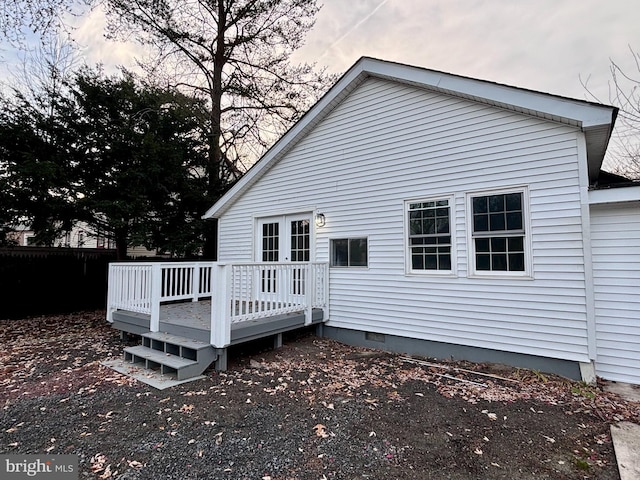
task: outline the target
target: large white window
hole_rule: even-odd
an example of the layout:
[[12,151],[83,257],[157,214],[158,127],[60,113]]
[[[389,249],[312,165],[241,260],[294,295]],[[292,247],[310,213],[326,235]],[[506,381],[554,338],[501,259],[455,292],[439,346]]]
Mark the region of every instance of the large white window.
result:
[[408,269],[410,273],[452,273],[452,233],[451,198],[440,198],[411,201],[406,201],[406,224],[408,247]]
[[471,273],[478,275],[507,275],[524,276],[530,273],[530,258],[527,234],[527,193],[524,188],[505,191],[474,193],[468,195],[471,245]]

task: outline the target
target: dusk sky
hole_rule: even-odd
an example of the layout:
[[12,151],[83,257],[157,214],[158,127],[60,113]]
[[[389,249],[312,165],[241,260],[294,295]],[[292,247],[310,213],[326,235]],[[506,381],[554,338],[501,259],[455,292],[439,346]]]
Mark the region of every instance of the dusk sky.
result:
[[[640,74],[629,49],[640,51],[640,2],[636,0],[340,0],[324,0],[314,28],[308,35],[305,47],[295,55],[295,60],[315,62],[335,73],[345,72],[360,56],[369,56],[576,98],[589,99],[580,79],[587,80],[590,88],[603,103],[609,103],[610,59],[638,78]],[[99,11],[80,21],[75,35],[79,44],[84,46],[85,61],[90,64],[101,62],[109,69],[119,65],[131,66],[139,46],[108,43],[102,40],[104,22]]]

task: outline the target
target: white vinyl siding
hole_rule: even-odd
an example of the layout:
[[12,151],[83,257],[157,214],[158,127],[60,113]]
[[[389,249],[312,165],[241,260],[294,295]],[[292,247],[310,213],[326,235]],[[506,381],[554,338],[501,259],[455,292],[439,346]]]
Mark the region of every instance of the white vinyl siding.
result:
[[598,206],[591,206],[591,221],[594,287],[596,318],[596,342],[597,348],[596,373],[606,379],[640,384],[640,207],[637,203],[632,205]]
[[[251,217],[263,210],[295,211],[299,207],[312,207],[326,216],[326,225],[315,229],[315,261],[330,261],[329,239],[368,236],[368,269],[332,269],[330,275],[330,321],[327,325],[577,361],[588,361],[585,289],[578,163],[578,144],[583,138],[575,128],[478,103],[378,79],[369,79],[356,89],[228,209],[220,221],[220,261],[251,260]],[[470,278],[465,195],[473,191],[506,189],[525,185],[529,194],[531,258],[530,279],[524,281],[507,278]],[[412,198],[451,198],[453,276],[406,275],[405,201]]]

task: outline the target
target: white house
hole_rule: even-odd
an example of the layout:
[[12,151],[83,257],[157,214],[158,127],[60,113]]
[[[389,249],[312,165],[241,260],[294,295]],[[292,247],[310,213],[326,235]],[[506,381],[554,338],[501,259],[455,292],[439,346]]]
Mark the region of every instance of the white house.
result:
[[[596,183],[616,114],[614,108],[403,65],[365,58],[356,63],[318,104],[276,144],[246,176],[206,214],[219,219],[219,261],[298,260],[301,254],[312,260],[330,262],[329,318],[324,334],[349,342],[434,356],[500,361],[578,377],[587,373],[595,362],[597,372],[613,379],[640,382],[640,194],[635,186],[622,207],[616,194],[622,189],[589,193],[589,186]],[[325,225],[310,229],[304,250],[299,247],[301,219],[309,222],[320,213]]]
[[[370,58],[361,58],[306,115],[285,134],[242,179],[204,215],[219,220],[219,264],[301,265],[311,262],[328,265],[328,290],[323,308],[323,335],[353,344],[435,357],[498,362],[547,371],[590,381],[596,374],[609,379],[640,384],[640,186],[595,190],[617,110],[612,107]],[[283,277],[274,269],[262,269],[257,282],[263,293],[311,281],[306,277]],[[222,278],[228,291],[237,289],[242,277],[225,274]]]

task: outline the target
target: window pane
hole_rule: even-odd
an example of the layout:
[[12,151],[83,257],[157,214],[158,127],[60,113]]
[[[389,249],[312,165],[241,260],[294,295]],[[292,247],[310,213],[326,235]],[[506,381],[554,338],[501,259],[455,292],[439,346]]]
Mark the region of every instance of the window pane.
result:
[[489,230],[488,226],[488,215],[484,214],[479,214],[481,215],[474,215],[474,232],[484,232]]
[[507,254],[491,254],[491,271],[507,271]]
[[505,202],[505,195],[493,195],[489,197],[489,212],[499,212],[504,211],[505,207],[504,208]]
[[508,239],[508,248],[509,252],[520,252],[524,251],[523,243],[524,239],[524,237],[513,237]]
[[474,214],[481,213],[487,213],[488,211],[488,201],[487,197],[476,197],[474,198],[473,199],[473,212]]
[[513,193],[506,195],[506,211],[522,210],[522,193]]
[[509,230],[522,230],[522,212],[510,212],[506,214],[507,223],[506,228]]
[[446,254],[448,255],[442,255],[438,258],[440,259],[439,265],[439,269],[444,270],[451,270],[451,258],[450,254]]
[[337,239],[332,241],[332,266],[348,266],[348,239]]
[[488,252],[490,251],[489,244],[490,239],[486,238],[479,238],[475,240],[476,251],[479,252]]
[[490,215],[490,226],[489,231],[501,231],[505,230],[506,225],[505,224],[505,218],[503,213],[494,213]]
[[449,233],[449,218],[447,217],[445,218],[438,218],[436,222],[436,227],[437,233]]
[[423,229],[421,233],[424,234],[434,234],[435,232],[435,219],[427,219],[423,220]]
[[349,255],[350,253],[349,264],[351,266],[367,266],[367,238],[362,238],[358,239],[349,239]]
[[448,207],[446,208],[438,208],[436,211],[436,216],[439,217],[447,217],[448,219],[449,211]]
[[509,254],[509,271],[524,271],[524,253],[515,253],[513,254]]
[[491,238],[491,251],[500,253],[501,252],[506,252],[506,238],[504,237],[493,237],[495,238]]
[[423,256],[418,254],[413,254],[411,258],[412,258],[412,269],[417,270],[424,270],[424,265]]
[[437,256],[435,255],[426,255],[425,258],[425,268],[428,270],[436,270],[438,266],[437,261]]
[[491,258],[489,254],[477,254],[476,257],[476,269],[478,270],[485,271],[489,271],[490,269],[490,260]]

